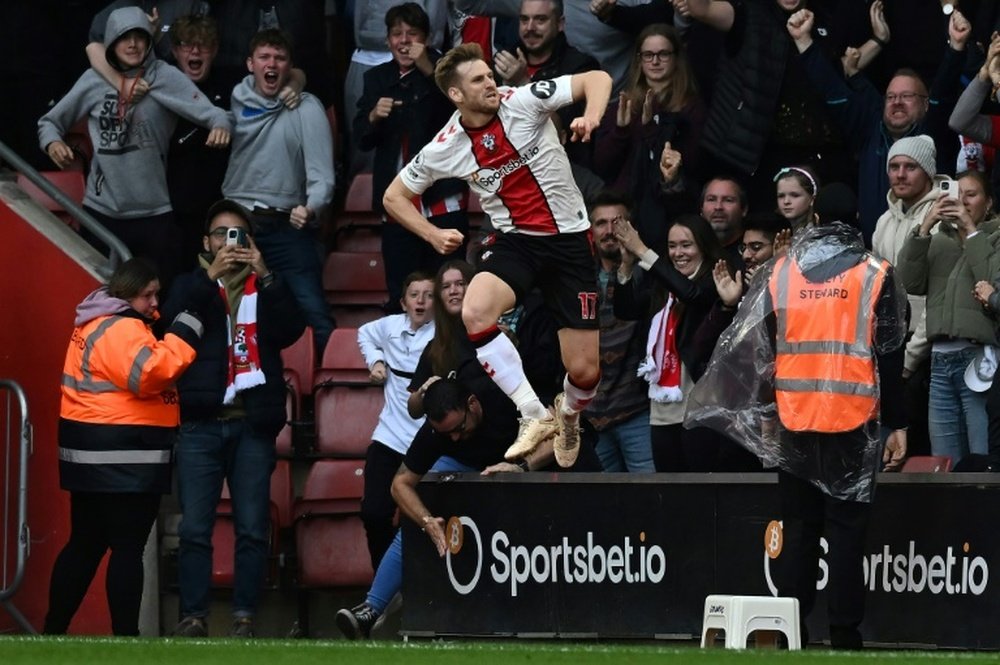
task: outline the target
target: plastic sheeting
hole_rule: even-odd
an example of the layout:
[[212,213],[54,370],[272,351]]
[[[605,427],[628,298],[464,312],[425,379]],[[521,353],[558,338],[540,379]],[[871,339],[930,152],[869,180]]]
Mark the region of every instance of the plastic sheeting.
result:
[[[870,502],[873,497],[875,475],[881,462],[882,444],[878,418],[846,435],[788,431],[780,424],[774,399],[776,309],[768,287],[776,262],[772,258],[753,275],[732,324],[721,335],[707,370],[690,393],[685,427],[707,426],[727,436],[758,456],[766,468],[780,468],[817,485],[824,492],[838,499]],[[787,253],[810,281],[823,282],[868,259],[859,231],[840,222],[807,229],[796,235]],[[903,344],[907,330],[905,316],[906,297],[897,279],[885,282],[876,305],[873,352],[882,354],[897,350]]]

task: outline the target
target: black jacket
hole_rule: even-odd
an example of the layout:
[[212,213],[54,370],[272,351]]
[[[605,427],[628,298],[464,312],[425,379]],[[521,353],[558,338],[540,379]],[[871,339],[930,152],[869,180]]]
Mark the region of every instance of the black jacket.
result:
[[670,291],[679,302],[681,316],[676,333],[677,350],[692,379],[696,382],[705,371],[709,358],[700,351],[696,337],[700,325],[718,299],[711,270],[706,270],[702,276],[692,280],[679,273],[664,252],[638,282],[635,275],[628,281],[615,287],[614,315],[621,320],[637,320],[648,330],[652,317],[665,305],[665,292]]
[[[368,70],[364,75],[364,86],[353,128],[361,151],[375,151],[372,175],[372,205],[375,212],[384,213],[382,202],[384,192],[400,170],[397,163],[404,138],[408,147],[408,158],[415,156],[424,145],[431,141],[446,123],[455,109],[436,86],[432,76],[425,76],[416,68],[401,79],[396,61],[390,61]],[[462,180],[451,178],[437,182],[423,194],[424,203],[434,203],[446,197],[466,190],[467,186]],[[381,97],[390,97],[401,104],[393,109],[388,117],[373,125],[369,120],[369,114]],[[431,53],[431,59],[436,62],[437,54]]]
[[[177,277],[163,307],[161,320],[171,321],[177,313],[194,302],[205,326],[205,331],[196,350],[198,357],[178,381],[182,422],[218,417],[223,408],[223,399],[228,379],[228,351],[226,305],[220,294],[218,285],[209,279],[203,267]],[[295,342],[304,332],[305,322],[296,300],[280,275],[276,273],[274,280],[269,286],[259,289],[257,318],[259,351],[266,380],[264,384],[239,393],[248,423],[265,436],[276,436],[285,422],[285,387],[280,350]]]

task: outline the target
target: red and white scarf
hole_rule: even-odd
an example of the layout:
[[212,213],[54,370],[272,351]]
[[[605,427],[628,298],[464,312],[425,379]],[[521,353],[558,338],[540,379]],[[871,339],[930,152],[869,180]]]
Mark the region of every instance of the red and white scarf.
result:
[[233,404],[238,392],[264,384],[266,379],[261,368],[257,334],[257,276],[251,272],[244,283],[242,297],[236,313],[235,325],[233,321],[230,303],[224,283],[219,279],[220,294],[226,304],[227,319],[228,357],[228,378],[223,404]]
[[669,293],[666,305],[652,317],[646,348],[646,357],[639,366],[637,375],[645,379],[650,385],[648,394],[651,400],[660,403],[682,402],[683,396],[680,388],[681,376],[681,362],[676,344],[676,332],[679,316],[675,306],[676,299]]

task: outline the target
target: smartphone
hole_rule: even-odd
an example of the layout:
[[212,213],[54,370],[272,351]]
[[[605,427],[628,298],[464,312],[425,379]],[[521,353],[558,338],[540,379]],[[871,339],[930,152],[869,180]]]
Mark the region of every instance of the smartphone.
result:
[[227,229],[226,245],[237,245],[244,248],[248,247],[246,232],[243,228],[235,227]]
[[958,198],[958,193],[957,182],[949,179],[941,182],[939,186],[940,192],[952,198]]

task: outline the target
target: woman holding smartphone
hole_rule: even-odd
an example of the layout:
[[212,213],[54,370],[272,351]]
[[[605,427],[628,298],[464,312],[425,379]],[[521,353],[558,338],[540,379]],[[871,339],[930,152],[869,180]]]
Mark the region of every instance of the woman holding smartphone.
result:
[[954,465],[968,454],[987,454],[988,448],[986,393],[972,390],[964,380],[966,367],[983,353],[983,346],[995,342],[994,327],[974,293],[975,284],[981,280],[991,281],[1000,269],[1000,220],[993,215],[994,198],[988,176],[978,171],[964,171],[947,184],[904,244],[897,259],[897,270],[908,293],[914,295],[926,295],[926,337],[932,342],[929,409],[929,426],[932,454],[950,456]]

